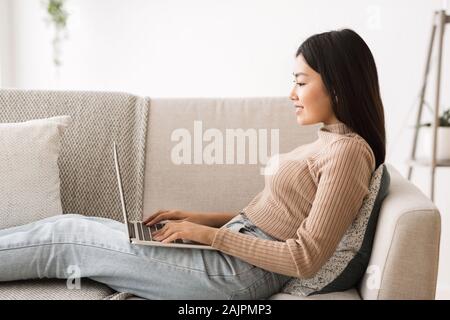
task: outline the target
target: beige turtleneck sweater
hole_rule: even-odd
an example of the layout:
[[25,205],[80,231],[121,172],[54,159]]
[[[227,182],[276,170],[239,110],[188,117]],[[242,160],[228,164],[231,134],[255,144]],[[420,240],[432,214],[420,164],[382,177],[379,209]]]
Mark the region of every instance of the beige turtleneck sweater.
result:
[[257,238],[253,236],[232,231],[224,227],[219,229],[211,245],[223,252],[237,257],[251,264],[269,271],[299,278],[311,278],[332,255],[344,234],[355,218],[367,193],[372,174],[375,169],[375,157],[367,142],[343,123],[339,122],[321,127],[318,132],[319,138],[312,143],[304,145],[279,156],[278,170],[272,175],[265,175],[265,188],[254,197],[248,205],[242,210],[253,224],[280,241],[275,241]]

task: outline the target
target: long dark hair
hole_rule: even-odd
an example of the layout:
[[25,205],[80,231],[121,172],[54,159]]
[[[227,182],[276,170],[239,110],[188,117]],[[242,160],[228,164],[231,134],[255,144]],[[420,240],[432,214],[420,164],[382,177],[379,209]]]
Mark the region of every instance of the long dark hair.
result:
[[376,168],[385,161],[386,144],[384,116],[384,111],[379,88],[378,76],[375,61],[369,48],[363,39],[355,31],[348,29],[326,32],[314,35],[305,40],[297,50],[296,57],[301,54],[310,67],[319,73],[332,101],[332,107],[337,119],[345,124],[367,141],[372,149],[376,162]]

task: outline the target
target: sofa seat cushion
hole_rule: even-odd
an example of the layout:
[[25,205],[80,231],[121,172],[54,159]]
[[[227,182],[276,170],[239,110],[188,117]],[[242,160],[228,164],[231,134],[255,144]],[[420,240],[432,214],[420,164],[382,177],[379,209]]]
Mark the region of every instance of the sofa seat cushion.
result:
[[80,289],[75,288],[70,290],[67,286],[67,280],[61,279],[42,279],[18,281],[4,282],[0,283],[0,300],[89,300],[110,299],[114,299],[117,294],[114,290],[98,282],[83,278],[80,283],[81,284]]
[[318,294],[307,296],[303,296],[295,295],[284,293],[279,293],[275,294],[268,299],[271,300],[361,300],[360,296],[355,288],[353,288],[348,290],[339,292],[335,292],[323,294]]
[[[318,294],[307,296],[302,296],[294,295],[286,293],[281,292],[273,295],[267,300],[362,300],[358,292],[355,288],[353,288],[348,290],[339,292],[335,292],[323,294]],[[126,300],[146,300],[136,296],[131,295],[127,297],[126,296]]]

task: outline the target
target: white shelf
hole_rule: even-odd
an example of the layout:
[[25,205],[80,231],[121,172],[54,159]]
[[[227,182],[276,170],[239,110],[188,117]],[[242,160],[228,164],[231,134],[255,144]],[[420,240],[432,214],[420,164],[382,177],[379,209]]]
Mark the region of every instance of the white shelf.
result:
[[[431,166],[431,159],[419,158],[414,160],[410,160],[409,159],[408,164],[415,166],[413,165],[422,166]],[[445,159],[447,160],[437,160],[436,163],[436,167],[450,167],[450,159]]]

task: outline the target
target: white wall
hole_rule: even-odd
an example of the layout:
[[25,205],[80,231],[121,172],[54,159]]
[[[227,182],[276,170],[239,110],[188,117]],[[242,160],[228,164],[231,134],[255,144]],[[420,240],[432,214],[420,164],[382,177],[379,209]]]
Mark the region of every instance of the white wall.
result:
[[[378,67],[383,100],[385,105],[388,142],[387,161],[395,165],[402,173],[406,175],[405,161],[409,155],[412,141],[410,126],[414,124],[417,102],[430,32],[432,12],[440,7],[441,0],[347,0],[335,1],[277,0],[219,1],[197,0],[127,0],[67,0],[72,15],[69,19],[69,38],[64,45],[63,66],[57,75],[51,63],[51,30],[43,23],[44,11],[39,0],[14,0],[11,4],[11,34],[14,41],[10,43],[9,64],[14,72],[3,85],[22,88],[41,88],[107,90],[125,91],[155,97],[190,97],[273,96],[288,95],[291,86],[294,56],[297,47],[307,37],[315,33],[343,27],[353,28],[366,40],[374,55]],[[443,168],[437,170],[436,203],[442,214],[441,270],[439,276],[439,289],[450,291],[450,262],[450,200],[446,193],[450,183],[449,169]],[[444,54],[443,105],[450,107],[449,87],[450,81],[448,46],[450,39],[448,31],[446,35],[447,50]],[[429,177],[427,168],[418,170],[413,180],[425,193],[429,195]],[[429,103],[434,101],[429,94]]]
[[11,53],[12,45],[12,35],[10,27],[11,23],[10,18],[11,7],[10,4],[10,0],[0,0],[0,87],[5,84],[12,82],[12,72],[11,67],[12,57]]

